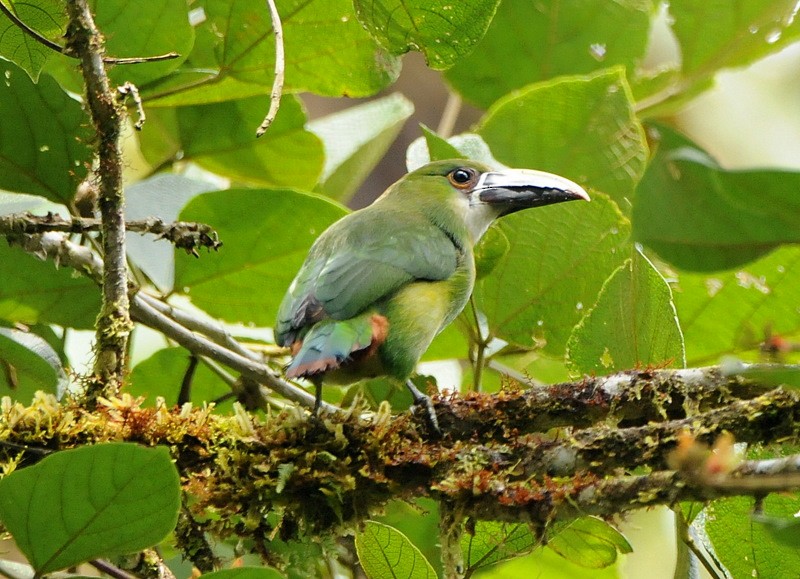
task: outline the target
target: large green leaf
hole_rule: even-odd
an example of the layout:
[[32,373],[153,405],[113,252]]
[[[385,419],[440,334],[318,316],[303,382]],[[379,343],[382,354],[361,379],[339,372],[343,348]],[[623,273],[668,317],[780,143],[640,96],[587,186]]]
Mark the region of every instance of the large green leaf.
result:
[[582,567],[594,569],[599,569],[608,567],[616,562],[619,554],[627,554],[632,552],[632,548],[626,537],[608,523],[596,517],[586,517],[573,521],[548,541],[548,547],[566,559]]
[[[157,158],[148,158],[151,163],[158,163],[160,158],[177,156],[192,160],[214,172],[237,181],[270,186],[292,186],[310,189],[315,185],[323,166],[323,148],[320,138],[305,129],[306,114],[296,96],[283,96],[282,105],[275,120],[263,137],[257,139],[254,134],[265,113],[265,100],[259,97],[202,105],[179,107],[174,111],[159,111],[157,131],[141,135],[144,149],[155,144]],[[165,136],[170,146],[164,147]]]
[[708,74],[725,67],[744,66],[795,41],[800,35],[800,20],[796,20],[797,0],[708,0],[700,2],[693,0],[670,0],[669,11],[673,21],[672,28],[680,44],[684,75]]
[[100,307],[100,290],[88,278],[77,276],[67,268],[56,269],[53,263],[48,261],[41,261],[36,257],[2,242],[0,248],[0,318],[10,321],[28,324],[41,323],[50,323],[72,328],[87,329],[93,328],[96,317]]
[[320,192],[341,202],[347,202],[384,155],[414,110],[413,103],[397,92],[386,97],[355,106],[313,121],[308,124],[308,129],[322,139],[325,150],[325,162],[319,187]]
[[78,185],[86,175],[92,152],[86,145],[92,141],[87,119],[79,103],[68,95],[49,76],[43,76],[35,86],[24,71],[10,62],[0,60],[0,74],[4,75],[0,87],[0,116],[2,123],[0,134],[0,188],[40,195],[57,202],[66,202],[72,199]]
[[498,101],[482,120],[477,131],[486,141],[497,159],[510,166],[534,168],[554,172],[609,194],[626,212],[635,186],[643,174],[648,153],[643,130],[633,112],[630,91],[621,68],[617,68],[589,76],[564,78],[530,86]]
[[440,70],[448,68],[472,51],[475,45],[484,35],[500,0],[473,0],[469,2],[454,2],[447,0],[354,0],[357,16],[366,29],[392,54],[402,54],[411,50],[418,50],[423,53],[429,67]]
[[74,565],[93,558],[130,553],[152,546],[164,538],[175,527],[180,503],[179,476],[165,447],[147,448],[125,443],[111,443],[59,452],[47,457],[36,465],[13,473],[0,481],[0,518],[39,575]]
[[540,544],[540,540],[533,534],[528,526],[523,523],[502,523],[491,521],[476,521],[474,527],[474,531],[463,533],[461,540],[461,546],[467,570],[473,572],[478,569],[509,559],[519,556],[532,550]]
[[[166,79],[142,88],[150,103],[162,106],[196,104],[242,98],[256,94],[268,94],[273,81],[274,41],[269,14],[265,4],[259,0],[204,0],[193,5],[196,10],[202,9],[203,20],[196,28],[195,44],[187,62]],[[282,0],[277,3],[282,22],[285,50],[285,88],[290,91],[308,91],[330,96],[368,96],[380,90],[395,80],[400,72],[400,62],[381,49],[357,20],[350,0]]]
[[132,65],[121,65],[110,69],[109,74],[113,83],[122,84],[127,81],[138,85],[163,76],[176,69],[187,57],[194,42],[194,31],[189,22],[187,0],[148,0],[144,2],[131,2],[127,0],[94,0],[93,5],[96,23],[106,39],[106,54],[117,58],[128,57],[149,57],[174,52],[180,54],[179,58],[169,60],[148,62]]
[[800,302],[800,247],[786,247],[778,250],[766,257],[735,270],[710,274],[697,274],[682,272],[671,272],[668,277],[674,277],[673,293],[685,341],[688,362],[691,366],[716,362],[720,355],[745,350],[757,349],[768,333],[779,334],[792,334],[800,331],[800,311],[797,307]]
[[[26,33],[9,19],[4,16],[0,18],[0,56],[13,62],[26,71],[35,83],[38,79],[42,68],[49,57],[56,53]],[[65,6],[63,0],[38,0],[34,2],[27,0],[3,0],[6,7],[24,23],[43,37],[55,42],[61,42],[66,26]]]
[[685,366],[685,356],[682,336],[670,289],[664,279],[647,258],[635,249],[632,258],[626,261],[605,283],[594,306],[574,329],[567,346],[567,361],[575,373],[601,375],[641,366],[662,366],[666,363],[672,366],[681,367]]
[[234,322],[245,321],[264,326],[273,325],[280,300],[303,261],[312,242],[331,224],[346,213],[342,207],[320,196],[289,190],[230,190],[203,194],[193,199],[181,214],[181,219],[207,223],[216,229],[225,244],[219,254],[210,255],[199,260],[177,251],[175,286],[189,294],[193,303],[215,316]]
[[[795,546],[786,545],[774,539],[770,530],[751,518],[753,510],[753,499],[746,497],[739,497],[714,501],[707,508],[706,530],[712,542],[717,556],[734,577],[757,577],[761,579],[781,579],[794,576],[800,568],[800,550]],[[764,510],[768,515],[792,518],[797,511],[797,497],[772,494],[765,499]]]
[[548,0],[541,2],[531,2],[524,0],[503,0],[485,36],[470,55],[460,60],[447,74],[448,81],[466,98],[481,107],[487,107],[503,95],[528,84],[550,79],[562,75],[584,74],[603,68],[619,64],[632,68],[643,57],[647,43],[650,18],[654,4],[649,0],[624,0],[612,2],[588,2],[584,0]]
[[406,536],[396,529],[387,525],[373,521],[366,521],[362,530],[356,533],[355,543],[359,561],[368,579],[398,578],[407,579],[435,579],[437,575],[431,565],[425,558],[416,546],[410,542]]
[[40,390],[55,394],[65,387],[67,380],[59,355],[43,338],[35,334],[18,330],[0,327],[0,395],[8,396],[25,404],[29,404],[35,392]]
[[523,347],[542,346],[551,354],[562,355],[573,327],[595,301],[604,282],[630,254],[628,249],[629,223],[614,203],[600,193],[594,193],[590,204],[576,202],[524,211],[503,218],[495,225],[508,241],[508,252],[495,262],[493,272],[477,281],[475,294],[479,308],[486,316],[491,335]]
[[749,262],[782,244],[800,242],[800,195],[800,172],[770,170],[725,171],[708,154],[687,138],[665,127],[658,127],[659,144],[657,152],[638,188],[632,217],[634,237],[652,248],[665,260],[687,270],[708,271],[727,269]]

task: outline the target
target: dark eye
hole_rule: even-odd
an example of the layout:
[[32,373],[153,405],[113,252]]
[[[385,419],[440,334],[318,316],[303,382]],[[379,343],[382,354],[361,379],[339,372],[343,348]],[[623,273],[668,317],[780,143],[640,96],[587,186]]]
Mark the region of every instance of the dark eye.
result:
[[459,188],[465,188],[471,185],[475,177],[475,171],[468,168],[457,168],[449,173],[448,178],[453,185]]

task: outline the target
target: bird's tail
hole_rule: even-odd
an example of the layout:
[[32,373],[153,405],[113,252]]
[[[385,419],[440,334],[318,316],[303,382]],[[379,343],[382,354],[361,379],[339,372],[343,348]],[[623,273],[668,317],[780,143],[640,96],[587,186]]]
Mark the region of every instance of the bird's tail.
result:
[[306,377],[327,372],[339,368],[352,354],[366,350],[365,355],[372,355],[385,340],[388,330],[388,320],[383,316],[368,312],[357,317],[346,320],[337,320],[327,319],[319,322],[310,329],[301,342],[296,343],[293,347],[296,351],[292,360],[286,369],[286,378]]

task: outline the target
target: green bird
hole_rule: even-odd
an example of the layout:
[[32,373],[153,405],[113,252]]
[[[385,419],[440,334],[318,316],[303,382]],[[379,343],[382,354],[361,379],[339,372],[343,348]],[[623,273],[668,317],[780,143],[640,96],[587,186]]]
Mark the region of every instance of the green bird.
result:
[[460,159],[429,163],[399,179],[367,208],[350,213],[329,227],[315,242],[280,305],[275,330],[278,344],[291,348],[293,357],[286,369],[287,378],[309,378],[316,385],[315,415],[321,402],[322,382],[351,383],[362,378],[386,375],[406,382],[417,404],[426,403],[435,427],[436,421],[429,399],[415,388],[409,377],[436,335],[455,319],[468,302],[475,282],[474,246],[494,220],[519,210],[579,199],[590,200],[581,186],[554,174],[528,170],[494,170],[481,163]]

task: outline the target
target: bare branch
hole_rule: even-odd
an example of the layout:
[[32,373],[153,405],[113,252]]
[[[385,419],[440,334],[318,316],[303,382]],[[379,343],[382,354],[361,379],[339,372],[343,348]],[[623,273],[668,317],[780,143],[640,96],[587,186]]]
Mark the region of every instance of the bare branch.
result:
[[[150,218],[125,222],[126,230],[143,234],[147,233],[156,235],[161,239],[165,239],[189,253],[198,256],[197,248],[202,247],[217,250],[222,245],[215,230],[208,225],[194,222],[182,222],[164,223],[160,218]],[[36,234],[46,232],[83,233],[101,230],[102,222],[96,219],[73,217],[66,219],[57,214],[49,213],[44,216],[36,216],[28,213],[0,215],[0,235]]]
[[269,10],[275,41],[275,56],[274,79],[270,97],[270,106],[267,114],[256,132],[256,137],[261,137],[266,131],[276,117],[280,104],[283,88],[285,72],[285,61],[282,26],[279,14],[274,0],[266,0],[267,6]]

